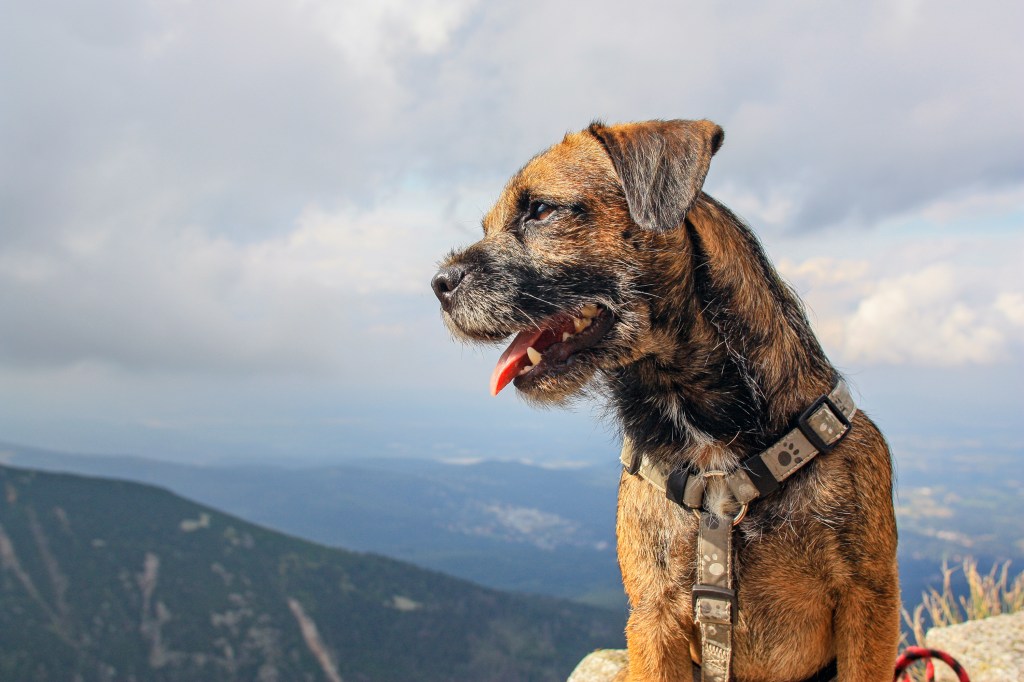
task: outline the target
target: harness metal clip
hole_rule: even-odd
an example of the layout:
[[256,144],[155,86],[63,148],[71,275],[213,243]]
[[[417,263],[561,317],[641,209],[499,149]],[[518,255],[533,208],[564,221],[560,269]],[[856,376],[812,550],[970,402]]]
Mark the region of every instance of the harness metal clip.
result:
[[[734,527],[743,521],[748,511],[749,503],[743,502],[736,516],[732,519],[731,524]],[[703,484],[703,479],[710,477],[717,477],[724,478],[728,475],[726,472],[718,470],[710,470],[700,474]],[[699,520],[701,515],[701,509],[697,508],[690,508]]]

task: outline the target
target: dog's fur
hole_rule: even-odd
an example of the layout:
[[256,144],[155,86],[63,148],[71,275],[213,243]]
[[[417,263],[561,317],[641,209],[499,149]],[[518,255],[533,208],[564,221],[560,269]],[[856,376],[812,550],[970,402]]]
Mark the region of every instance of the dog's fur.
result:
[[[447,257],[435,282],[446,324],[459,339],[495,342],[596,303],[611,316],[611,326],[598,341],[565,357],[558,353],[514,382],[521,395],[537,403],[562,403],[588,389],[600,392],[613,406],[623,433],[638,451],[655,461],[705,470],[733,470],[745,458],[765,449],[795,425],[796,417],[840,379],[812,332],[800,302],[767,259],[756,237],[736,216],[701,190],[712,157],[723,141],[722,129],[710,122],[676,120],[606,126],[596,122],[534,158],[512,178],[483,223],[484,239]],[[884,439],[869,418],[858,411],[848,438],[795,474],[774,494],[754,502],[735,534],[735,570],[740,616],[734,634],[733,675],[741,682],[790,682],[804,679],[836,659],[841,682],[891,680],[897,645],[899,602],[890,454]],[[619,560],[631,608],[628,626],[629,680],[689,680],[700,650],[689,594],[695,579],[696,519],[642,479],[624,473],[620,483],[617,527]],[[725,516],[733,512],[716,492],[712,478],[708,494],[715,511]]]

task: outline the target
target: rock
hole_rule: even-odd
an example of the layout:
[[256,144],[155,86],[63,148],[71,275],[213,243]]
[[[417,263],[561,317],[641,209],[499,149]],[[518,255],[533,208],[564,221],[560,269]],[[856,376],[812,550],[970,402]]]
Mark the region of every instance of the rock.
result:
[[[926,637],[928,647],[943,650],[955,658],[968,672],[971,682],[1024,682],[1024,611],[929,630]],[[604,649],[595,651],[583,659],[569,677],[567,682],[611,682],[627,663],[627,650]],[[940,661],[935,661],[936,682],[957,682],[957,678],[950,668]]]
[[626,650],[601,649],[593,652],[584,658],[570,675],[567,682],[611,682],[615,677],[627,664],[627,654]]
[[[955,658],[966,670],[972,682],[1024,682],[1024,611],[929,630],[926,637],[928,647],[943,650]],[[936,682],[956,682],[956,677],[945,663],[936,662]]]

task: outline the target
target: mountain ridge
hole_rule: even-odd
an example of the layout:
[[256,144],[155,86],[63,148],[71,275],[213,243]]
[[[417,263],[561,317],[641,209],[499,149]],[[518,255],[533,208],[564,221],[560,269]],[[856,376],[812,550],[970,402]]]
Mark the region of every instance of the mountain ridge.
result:
[[506,594],[377,555],[350,552],[288,537],[150,485],[0,466],[0,598],[5,606],[0,611],[0,679],[38,680],[334,680],[562,679],[585,652],[623,639],[617,615],[551,598]]
[[[372,458],[312,468],[286,468],[269,465],[224,466],[179,464],[126,456],[72,455],[0,442],[0,460],[19,466],[156,483],[187,497],[280,531],[332,546],[375,552],[499,589],[580,599],[622,611],[626,607],[614,549],[615,501],[619,470],[617,462],[603,467],[551,471],[516,462],[487,461],[471,465],[446,464],[425,460],[389,460]],[[341,513],[351,521],[347,525],[333,522]]]

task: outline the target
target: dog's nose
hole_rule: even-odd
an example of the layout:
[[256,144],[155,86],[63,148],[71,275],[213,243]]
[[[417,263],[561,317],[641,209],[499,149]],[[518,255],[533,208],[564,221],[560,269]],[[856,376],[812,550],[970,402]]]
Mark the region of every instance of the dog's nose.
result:
[[432,278],[431,283],[432,289],[439,300],[443,309],[447,312],[451,306],[453,294],[463,280],[466,274],[465,268],[460,265],[452,265],[440,269],[436,275]]

